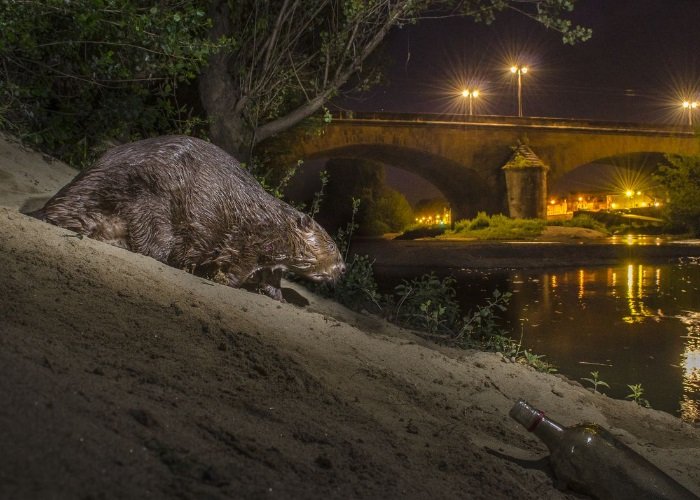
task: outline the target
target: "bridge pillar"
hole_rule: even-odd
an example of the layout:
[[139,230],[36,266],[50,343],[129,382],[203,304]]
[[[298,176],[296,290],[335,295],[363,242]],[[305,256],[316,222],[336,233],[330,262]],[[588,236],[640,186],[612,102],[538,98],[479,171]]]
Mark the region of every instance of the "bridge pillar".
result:
[[550,168],[542,162],[527,145],[519,145],[511,158],[502,168],[505,175],[508,202],[509,216],[515,218],[546,218],[547,210],[547,172]]

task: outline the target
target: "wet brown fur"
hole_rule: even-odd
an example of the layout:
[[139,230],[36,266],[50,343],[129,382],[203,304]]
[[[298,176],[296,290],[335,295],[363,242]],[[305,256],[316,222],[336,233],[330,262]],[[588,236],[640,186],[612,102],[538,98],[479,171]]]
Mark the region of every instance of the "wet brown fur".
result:
[[121,145],[107,151],[92,167],[84,171],[32,215],[53,224],[154,258],[169,265],[209,277],[223,274],[229,286],[238,287],[252,284],[271,297],[281,300],[280,277],[286,270],[315,281],[334,281],[344,270],[343,260],[333,240],[315,221],[265,191],[249,172],[241,168],[237,160],[218,147],[205,141],[185,136],[166,136]]

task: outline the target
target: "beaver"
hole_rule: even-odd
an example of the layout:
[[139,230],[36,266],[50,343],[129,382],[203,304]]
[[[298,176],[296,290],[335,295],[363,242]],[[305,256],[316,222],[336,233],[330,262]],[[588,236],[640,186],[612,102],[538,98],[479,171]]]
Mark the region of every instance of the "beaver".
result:
[[163,136],[120,145],[105,152],[94,165],[82,172],[47,202],[44,207],[30,214],[39,219],[76,232],[153,258],[164,263],[209,278],[217,278],[232,287],[252,288],[282,302],[280,280],[285,270],[316,282],[334,282],[345,270],[343,259],[336,245],[327,232],[310,217],[266,192],[253,176],[233,157],[220,148],[206,141],[186,136]]

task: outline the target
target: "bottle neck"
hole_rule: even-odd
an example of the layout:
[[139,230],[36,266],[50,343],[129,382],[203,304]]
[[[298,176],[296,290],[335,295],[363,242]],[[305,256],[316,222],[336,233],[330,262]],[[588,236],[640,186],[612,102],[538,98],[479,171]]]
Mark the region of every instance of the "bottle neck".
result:
[[557,448],[564,430],[562,426],[556,422],[546,417],[544,413],[520,399],[513,407],[510,412],[510,416],[517,421],[530,432],[534,433],[539,439],[543,441],[548,448],[552,451]]

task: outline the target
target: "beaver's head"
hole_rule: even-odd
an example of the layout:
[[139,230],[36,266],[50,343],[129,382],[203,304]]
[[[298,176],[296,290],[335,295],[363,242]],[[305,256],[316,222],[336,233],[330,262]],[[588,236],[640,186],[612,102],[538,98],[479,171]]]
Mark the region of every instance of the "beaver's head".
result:
[[335,282],[345,271],[345,264],[336,244],[324,229],[310,217],[304,214],[298,213],[294,219],[288,235],[289,252],[283,263],[287,269],[295,274],[316,282]]

